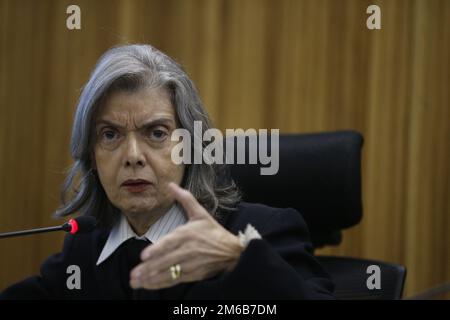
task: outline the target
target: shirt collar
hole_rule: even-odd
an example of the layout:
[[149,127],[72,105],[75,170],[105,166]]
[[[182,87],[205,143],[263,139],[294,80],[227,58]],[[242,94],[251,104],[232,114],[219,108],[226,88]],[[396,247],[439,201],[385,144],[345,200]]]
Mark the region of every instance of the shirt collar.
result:
[[169,210],[169,211],[157,220],[147,231],[144,235],[138,236],[132,229],[124,215],[122,215],[119,221],[114,225],[99,257],[96,264],[98,266],[114,253],[115,250],[124,242],[131,238],[143,239],[147,239],[153,243],[156,243],[160,238],[169,233],[179,226],[186,223],[187,219],[182,209],[175,203]]

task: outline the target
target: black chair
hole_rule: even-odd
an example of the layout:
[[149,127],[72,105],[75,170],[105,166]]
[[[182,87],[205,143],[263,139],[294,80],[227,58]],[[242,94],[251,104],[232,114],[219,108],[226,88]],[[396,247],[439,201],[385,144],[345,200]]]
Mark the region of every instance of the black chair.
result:
[[[317,258],[326,271],[331,275],[336,286],[335,291],[335,295],[338,299],[345,300],[396,300],[402,297],[403,288],[406,275],[406,271],[405,267],[399,265],[373,260],[359,259],[346,257],[318,256]],[[374,265],[378,266],[380,273],[380,289],[368,289],[367,280],[373,272],[367,273],[369,267]]]
[[[293,207],[301,213],[309,228],[314,248],[339,244],[342,239],[342,230],[358,224],[362,217],[361,176],[361,150],[364,138],[356,131],[339,131],[333,132],[305,134],[279,135],[279,172],[274,175],[260,175],[260,164],[236,164],[230,165],[230,173],[243,193],[243,200],[250,202],[257,202],[276,207]],[[381,262],[343,257],[319,257],[320,261],[336,283],[336,297],[344,299],[372,298],[377,299],[397,299],[401,298],[406,271],[404,267]],[[377,264],[381,270],[381,289],[368,290],[366,280],[370,275],[366,271],[369,264]],[[249,139],[246,140],[246,159],[248,159]],[[267,142],[270,151],[270,137]],[[235,159],[237,152],[235,139]]]

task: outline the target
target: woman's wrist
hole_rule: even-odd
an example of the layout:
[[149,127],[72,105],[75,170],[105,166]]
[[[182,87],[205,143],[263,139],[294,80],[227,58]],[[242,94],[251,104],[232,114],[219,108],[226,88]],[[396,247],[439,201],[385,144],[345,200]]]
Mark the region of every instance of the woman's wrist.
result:
[[249,244],[251,240],[258,239],[262,238],[258,231],[250,224],[247,224],[246,228],[244,232],[239,231],[238,236],[234,236],[235,240],[232,252],[233,252],[229,265],[226,269],[228,271],[232,271],[236,265],[242,253]]
[[232,271],[237,264],[238,261],[242,253],[245,249],[245,247],[241,242],[238,236],[233,236],[233,239],[230,252],[230,257],[228,261],[227,265],[225,269],[227,272]]

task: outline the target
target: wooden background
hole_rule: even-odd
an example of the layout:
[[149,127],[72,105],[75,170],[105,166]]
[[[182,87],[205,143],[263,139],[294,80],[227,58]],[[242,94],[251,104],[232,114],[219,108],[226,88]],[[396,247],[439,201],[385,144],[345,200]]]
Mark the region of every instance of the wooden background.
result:
[[[345,232],[343,244],[320,252],[384,260],[407,265],[406,298],[450,279],[449,156],[450,0],[373,1],[353,0],[229,0],[81,1],[0,1],[0,232],[57,224],[49,217],[58,205],[59,189],[70,161],[68,146],[74,109],[81,89],[98,57],[111,46],[127,43],[150,43],[171,55],[184,65],[198,86],[206,106],[219,128],[279,128],[282,133],[356,129],[365,136],[363,167],[364,218],[360,225]],[[0,241],[0,290],[23,277],[37,272],[42,259],[61,248],[61,235],[48,234]],[[382,30],[371,31],[366,28],[366,7],[378,3],[382,12]],[[66,27],[66,8],[70,3],[81,6],[81,30],[70,31]]]

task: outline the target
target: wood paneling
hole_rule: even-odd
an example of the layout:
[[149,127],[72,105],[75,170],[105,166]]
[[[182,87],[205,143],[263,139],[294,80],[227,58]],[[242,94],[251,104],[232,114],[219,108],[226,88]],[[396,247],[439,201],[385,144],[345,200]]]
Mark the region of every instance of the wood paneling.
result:
[[[81,89],[98,57],[111,46],[127,43],[149,43],[163,50],[183,64],[198,86],[209,112],[219,128],[278,128],[283,132],[311,132],[342,129],[356,129],[364,135],[363,176],[364,217],[361,224],[345,232],[343,242],[339,247],[322,249],[321,253],[373,258],[406,265],[408,269],[406,297],[450,279],[449,169],[450,2],[445,0],[399,0],[395,1],[331,0],[222,0],[76,1],[82,11],[82,29],[71,31],[66,28],[66,7],[74,1],[16,1],[0,0],[0,232],[56,224],[50,217],[58,204],[59,190],[66,168],[70,165],[69,142],[73,112]],[[42,259],[61,248],[61,235],[38,235],[30,237],[0,241],[0,289],[26,276],[37,272]],[[382,30],[373,31],[366,29],[366,7],[374,2],[382,9]]]

